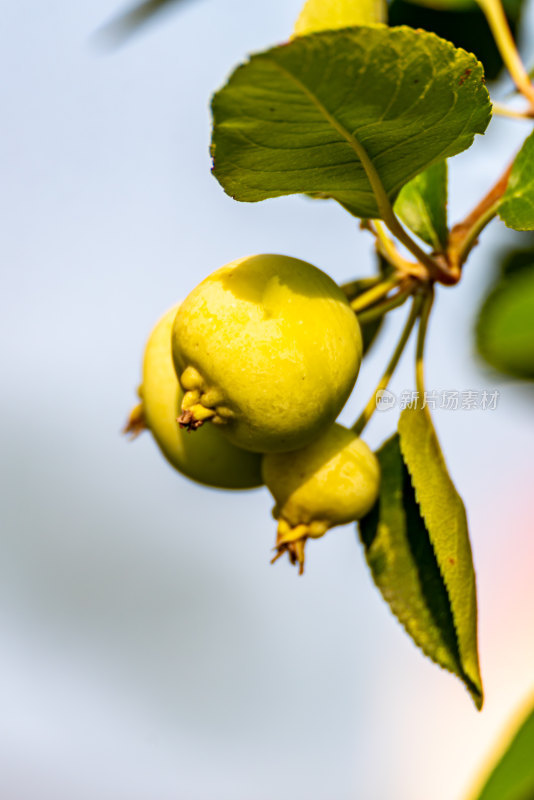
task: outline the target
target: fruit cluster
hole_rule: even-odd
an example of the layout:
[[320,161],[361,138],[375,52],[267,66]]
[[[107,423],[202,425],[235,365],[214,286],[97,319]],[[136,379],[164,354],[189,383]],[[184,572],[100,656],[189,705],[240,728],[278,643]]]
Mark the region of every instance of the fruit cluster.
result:
[[273,515],[278,522],[275,560],[284,553],[303,571],[305,541],[322,536],[329,528],[362,518],[376,502],[380,480],[377,458],[355,432],[334,423],[355,384],[362,357],[362,338],[359,323],[342,290],[324,272],[301,260],[277,255],[258,255],[237,260],[216,271],[197,286],[182,303],[169,310],[156,325],[146,345],[139,405],[132,411],[125,431],[135,434],[148,427],[167,460],[185,476],[209,486],[228,489],[246,489],[266,484],[275,499]]

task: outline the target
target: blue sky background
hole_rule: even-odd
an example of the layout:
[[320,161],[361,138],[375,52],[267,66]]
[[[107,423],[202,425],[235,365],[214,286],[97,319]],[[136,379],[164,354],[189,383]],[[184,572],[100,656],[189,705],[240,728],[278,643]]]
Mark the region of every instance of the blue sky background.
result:
[[[157,317],[212,270],[239,256],[276,251],[312,261],[340,281],[371,272],[370,241],[338,206],[294,197],[247,205],[230,201],[210,174],[208,98],[245,54],[286,39],[299,10],[299,0],[274,0],[266,6],[239,0],[197,0],[115,51],[99,48],[91,34],[118,10],[113,0],[84,3],[18,1],[5,8],[0,34],[2,133],[0,336],[2,372],[0,444],[0,632],[2,659],[0,690],[0,794],[11,800],[402,800],[462,800],[504,721],[534,685],[532,677],[534,601],[531,485],[534,432],[531,419],[532,394],[484,371],[472,356],[472,315],[489,281],[500,245],[513,237],[495,222],[470,262],[460,288],[440,291],[430,330],[428,388],[501,390],[496,412],[438,411],[435,418],[449,466],[468,508],[479,588],[481,660],[488,702],[479,716],[459,683],[423,658],[394,620],[372,584],[352,525],[310,544],[306,576],[302,580],[284,563],[268,566],[274,533],[268,492],[224,493],[197,487],[170,470],[147,435],[130,445],[119,433],[135,397],[144,342]],[[457,157],[451,166],[451,217],[456,220],[478,200],[529,131],[529,124],[498,120],[471,153]],[[350,422],[367,400],[404,319],[397,311],[361,375],[342,419]],[[365,436],[375,447],[394,430],[394,411],[376,415]],[[406,357],[392,387],[398,392],[414,385],[410,359]]]

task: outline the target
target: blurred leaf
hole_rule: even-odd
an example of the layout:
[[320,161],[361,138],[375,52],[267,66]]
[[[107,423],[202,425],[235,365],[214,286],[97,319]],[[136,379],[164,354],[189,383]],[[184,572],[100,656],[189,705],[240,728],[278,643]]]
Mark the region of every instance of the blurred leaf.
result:
[[500,256],[500,275],[505,276],[509,276],[526,267],[529,269],[534,262],[534,234],[530,232],[525,232],[514,237],[514,245],[518,239],[521,247],[508,248]]
[[395,210],[405,224],[418,236],[436,251],[446,250],[448,238],[447,215],[447,161],[442,161],[432,166],[414,178],[402,188],[395,204]]
[[[475,329],[478,353],[495,369],[518,378],[532,379],[534,374],[534,359],[531,354],[532,324],[529,310],[528,290],[523,296],[522,285],[530,282],[528,276],[534,270],[534,235],[530,232],[518,235],[525,246],[515,249],[510,249],[500,255],[500,270],[483,303],[479,312]],[[517,314],[514,307],[517,303],[519,308]]]
[[[434,32],[455,45],[475,54],[483,64],[487,80],[495,80],[502,69],[503,62],[484,14],[473,0],[464,3],[459,2],[454,9],[450,4],[446,6],[432,3],[422,5],[406,0],[393,0],[389,8],[389,21],[391,25],[408,25]],[[515,37],[519,25],[522,0],[509,0],[504,4],[512,32]]]
[[369,25],[387,21],[387,5],[385,0],[307,0],[295,24],[294,35],[299,36],[319,31],[337,29],[361,25]]
[[164,12],[172,10],[179,5],[183,5],[190,0],[146,0],[119,15],[109,23],[104,26],[99,33],[99,37],[105,37],[111,39],[123,39],[135,33],[147,23],[151,21],[156,17]]
[[534,252],[529,265],[510,269],[498,280],[482,305],[476,324],[476,340],[479,353],[489,364],[500,371],[518,378],[534,380]]
[[507,227],[520,231],[529,230],[534,230],[534,131],[526,139],[514,162],[506,190],[502,198],[498,211],[499,215]]
[[534,706],[531,700],[527,708],[526,716],[514,736],[508,747],[494,768],[481,792],[476,794],[476,800],[532,800],[534,796]]
[[[450,600],[427,529],[421,515],[409,474],[401,454],[399,436],[396,434],[381,447],[377,454],[381,469],[381,486],[379,499],[373,510],[359,524],[361,537],[374,581],[391,609],[413,640],[429,658],[465,681],[469,690],[473,691],[471,680],[465,676],[461,663],[454,620]],[[476,703],[480,703],[480,695],[476,691],[474,697]]]
[[377,26],[325,32],[298,38],[286,45],[252,56],[249,62],[237,68],[226,85],[213,99],[214,128],[213,141],[214,173],[227,193],[236,199],[251,202],[294,193],[321,193],[338,201],[354,215],[374,219],[381,215],[360,157],[369,158],[380,177],[389,197],[394,199],[403,184],[433,163],[470,147],[475,134],[484,132],[490,118],[490,105],[480,65],[473,57],[425,31]]
[[448,473],[428,409],[414,406],[402,411],[399,421],[400,448],[414,487],[415,494],[448,595],[458,643],[458,655],[463,677],[478,708],[482,706],[483,698],[477,648],[477,610],[475,577],[464,505]]

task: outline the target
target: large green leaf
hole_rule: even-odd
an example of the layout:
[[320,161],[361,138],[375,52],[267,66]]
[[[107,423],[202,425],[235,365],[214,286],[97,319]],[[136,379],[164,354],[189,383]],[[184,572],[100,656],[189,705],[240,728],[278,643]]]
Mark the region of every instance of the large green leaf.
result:
[[435,551],[416,499],[412,482],[401,453],[399,435],[395,434],[377,453],[381,469],[381,488],[378,503],[366,518],[360,521],[360,533],[374,581],[392,610],[414,641],[428,657],[462,679],[479,707],[481,703],[480,691],[465,672],[462,664],[453,612],[448,591],[438,564]]
[[498,212],[506,226],[521,231],[534,230],[534,131],[525,141],[514,162],[506,190],[501,201]]
[[[486,79],[492,80],[498,77],[503,65],[502,59],[484,14],[474,0],[464,4],[460,2],[456,6],[433,3],[434,7],[424,6],[405,0],[393,0],[388,9],[389,24],[394,25],[406,25],[431,31],[450,41],[455,45],[475,54],[478,59],[483,63]],[[505,9],[514,38],[519,25],[522,0],[505,0]]]
[[500,371],[518,378],[534,380],[534,252],[531,263],[503,274],[487,297],[480,310],[476,327],[476,339],[479,352],[488,363]]
[[464,678],[478,707],[482,706],[482,687],[478,660],[476,584],[464,505],[448,473],[428,408],[420,405],[406,408],[401,414],[398,427],[403,458],[411,477],[419,507],[426,526],[439,569],[446,587],[457,637],[459,658]]
[[[309,193],[334,198],[356,216],[377,218],[381,215],[367,174],[375,169],[391,201],[406,182],[434,163],[469,147],[476,133],[483,133],[490,119],[490,106],[481,66],[474,57],[431,34],[402,27],[375,26],[324,32],[297,38],[290,43],[256,55],[234,72],[226,85],[213,98],[214,129],[213,140],[214,173],[226,192],[238,200],[253,201],[296,193]],[[368,161],[367,172],[361,162]]]
[[447,161],[442,161],[432,166],[414,178],[401,189],[395,205],[395,211],[412,231],[436,251],[446,250],[448,238],[447,215]]
[[368,25],[387,21],[387,8],[385,0],[307,0],[295,24],[294,34],[300,36],[319,31],[337,29],[361,25]]
[[525,713],[523,713],[523,720],[504,753],[491,773],[481,792],[476,794],[476,800],[532,800],[534,796],[534,705],[531,699]]

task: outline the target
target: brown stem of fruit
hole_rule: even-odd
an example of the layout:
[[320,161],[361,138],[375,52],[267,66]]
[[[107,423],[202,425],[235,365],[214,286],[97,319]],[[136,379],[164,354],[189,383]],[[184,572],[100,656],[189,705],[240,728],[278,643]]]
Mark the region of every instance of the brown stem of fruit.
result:
[[497,213],[498,207],[507,187],[509,178],[514,162],[512,162],[488,192],[469,214],[459,223],[452,228],[449,239],[448,257],[451,264],[459,270],[462,266],[471,250],[476,244],[481,232]]

